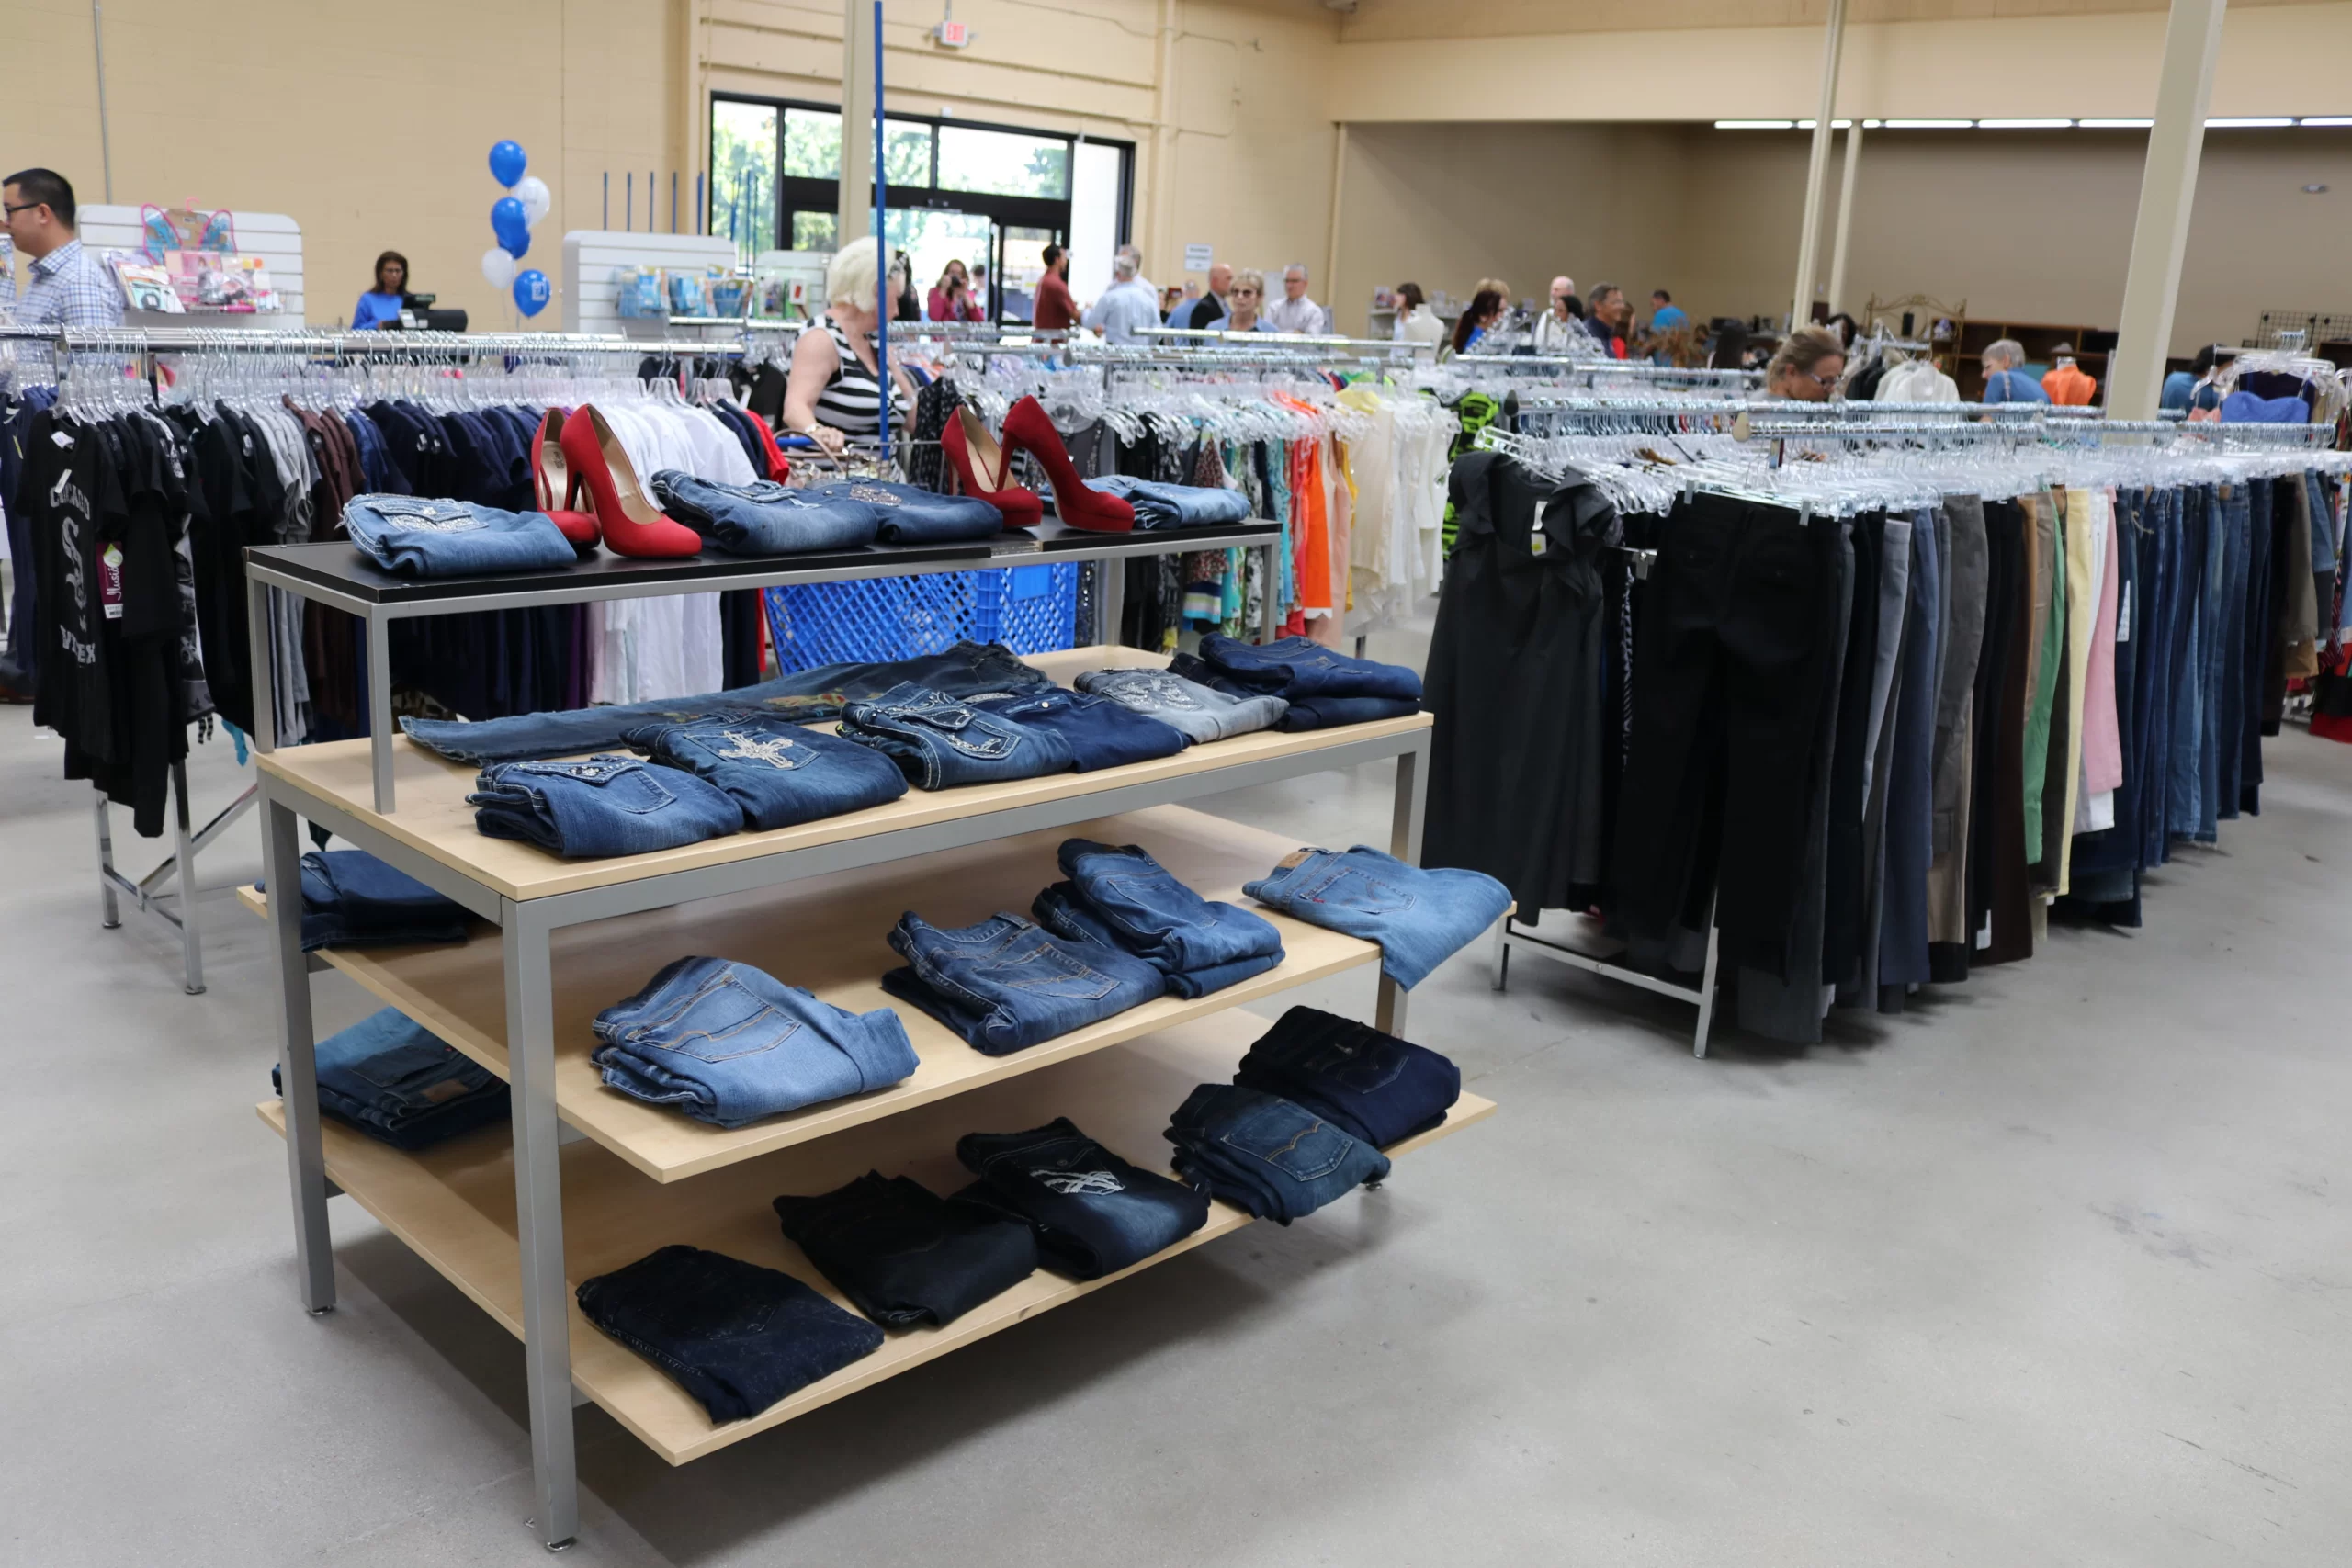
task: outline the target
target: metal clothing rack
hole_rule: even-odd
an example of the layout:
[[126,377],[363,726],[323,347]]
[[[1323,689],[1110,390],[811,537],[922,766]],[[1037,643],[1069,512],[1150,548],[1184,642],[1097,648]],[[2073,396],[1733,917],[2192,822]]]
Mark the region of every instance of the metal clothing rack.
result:
[[1468,367],[1502,371],[1526,370],[1586,377],[1617,376],[1662,381],[1674,378],[1723,386],[1760,386],[1762,371],[1733,368],[1673,367],[1645,362],[1568,355],[1463,354],[1443,362],[1450,367]]

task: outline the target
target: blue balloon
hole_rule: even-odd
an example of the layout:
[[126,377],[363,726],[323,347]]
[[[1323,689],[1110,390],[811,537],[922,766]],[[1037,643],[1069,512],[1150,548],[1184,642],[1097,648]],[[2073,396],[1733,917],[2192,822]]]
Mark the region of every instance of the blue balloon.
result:
[[518,261],[526,254],[530,243],[530,236],[527,231],[500,235],[499,246]]
[[546,308],[551,298],[552,290],[546,274],[537,269],[528,269],[517,275],[512,287],[513,297],[518,308],[526,317],[534,317]]
[[524,176],[527,166],[527,158],[524,148],[513,140],[503,140],[493,144],[489,154],[489,167],[497,182],[503,187],[512,187]]
[[511,236],[528,233],[527,211],[519,198],[509,196],[501,197],[493,203],[490,215],[494,235],[504,244]]

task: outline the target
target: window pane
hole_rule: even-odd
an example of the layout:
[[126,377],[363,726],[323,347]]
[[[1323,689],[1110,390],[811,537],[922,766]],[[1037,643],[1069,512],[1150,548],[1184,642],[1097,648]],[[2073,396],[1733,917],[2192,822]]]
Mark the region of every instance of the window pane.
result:
[[836,179],[840,178],[841,140],[841,117],[837,111],[789,108],[786,110],[784,159],[784,175],[793,177]]
[[888,184],[929,187],[931,184],[932,129],[929,125],[886,119],[885,149],[886,175]]
[[792,250],[835,252],[838,222],[837,213],[797,210],[792,214]]
[[713,102],[708,232],[733,238],[740,254],[748,256],[775,246],[777,192],[775,164],[776,110],[772,107],[718,100]]
[[947,125],[939,129],[939,188],[1062,200],[1069,196],[1069,143],[1062,139],[1036,137]]

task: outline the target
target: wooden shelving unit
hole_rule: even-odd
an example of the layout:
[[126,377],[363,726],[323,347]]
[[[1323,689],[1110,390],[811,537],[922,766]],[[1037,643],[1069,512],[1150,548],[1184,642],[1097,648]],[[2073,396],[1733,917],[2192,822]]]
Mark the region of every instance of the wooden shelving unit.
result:
[[2052,349],[2072,344],[2077,365],[2098,383],[2098,400],[2104,400],[2109,378],[2109,361],[2119,336],[2115,330],[2094,327],[1996,321],[1972,318],[1962,323],[1955,362],[1943,367],[1958,381],[1961,401],[1981,401],[1985,384],[1981,357],[1984,349],[2002,338],[2015,339],[2025,349],[2027,373],[2036,378],[2052,364]]

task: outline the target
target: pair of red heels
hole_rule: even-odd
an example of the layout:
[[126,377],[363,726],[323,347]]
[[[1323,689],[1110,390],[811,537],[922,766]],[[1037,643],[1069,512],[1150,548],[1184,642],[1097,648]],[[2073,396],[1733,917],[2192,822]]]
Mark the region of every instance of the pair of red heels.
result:
[[967,492],[999,508],[1008,527],[1032,526],[1043,520],[1043,502],[1034,491],[1007,482],[1011,453],[1025,449],[1037,458],[1050,479],[1057,518],[1070,526],[1092,531],[1131,532],[1135,525],[1135,511],[1125,499],[1091,490],[1080,478],[1048,415],[1035,397],[1025,395],[1012,407],[1004,422],[1001,446],[967,406],[943,431],[942,445]]
[[[694,556],[703,548],[703,538],[692,529],[667,517],[644,493],[627,453],[599,410],[585,404],[566,417],[552,408],[544,414],[532,451],[532,468],[537,508],[549,517],[583,558],[601,542],[621,556],[662,558]],[[592,511],[575,509],[584,490]]]

